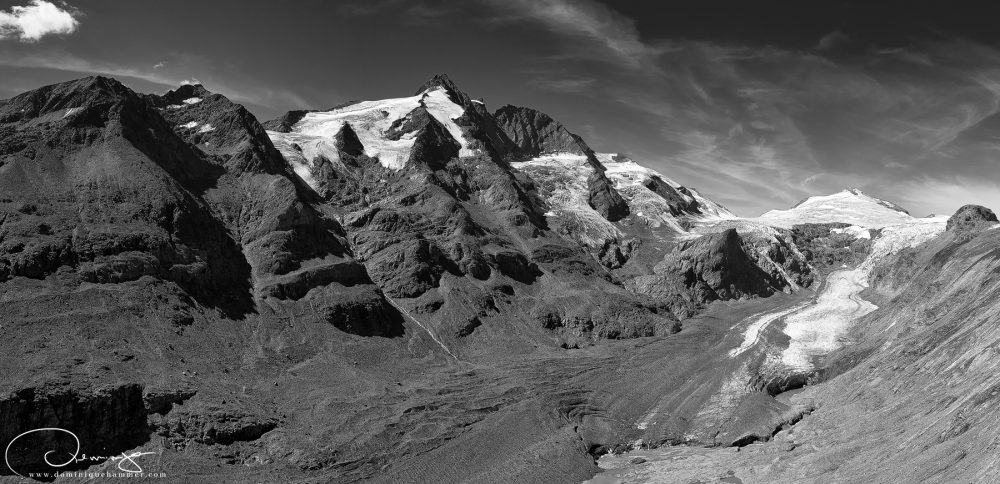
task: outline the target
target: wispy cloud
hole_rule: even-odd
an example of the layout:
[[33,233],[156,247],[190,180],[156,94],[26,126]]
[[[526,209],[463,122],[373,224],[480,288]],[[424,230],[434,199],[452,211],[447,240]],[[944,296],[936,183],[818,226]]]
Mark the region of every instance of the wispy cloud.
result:
[[62,35],[74,33],[80,23],[76,18],[80,13],[63,8],[45,0],[33,0],[26,6],[12,6],[9,11],[0,11],[0,40],[11,38],[26,42],[36,42],[48,35]]
[[[480,0],[495,8],[494,22],[514,22],[528,20],[538,22],[555,33],[594,43],[605,50],[597,53],[608,60],[632,67],[648,66],[665,48],[648,45],[642,41],[633,20],[620,14],[603,4],[593,0]],[[581,55],[593,51],[581,51]]]

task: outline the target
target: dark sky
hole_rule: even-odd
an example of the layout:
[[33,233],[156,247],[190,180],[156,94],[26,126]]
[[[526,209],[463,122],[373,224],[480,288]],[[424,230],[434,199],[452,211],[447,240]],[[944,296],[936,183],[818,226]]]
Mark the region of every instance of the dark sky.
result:
[[262,120],[293,108],[325,108],[350,100],[407,96],[434,73],[447,72],[462,89],[495,109],[507,103],[535,107],[562,121],[600,151],[620,151],[686,185],[693,186],[745,216],[788,206],[802,198],[855,186],[909,208],[916,215],[951,212],[964,203],[980,203],[1000,210],[1000,115],[1000,30],[991,11],[960,2],[788,1],[716,1],[476,0],[447,2],[386,0],[344,1],[152,1],[80,0],[51,4],[35,0],[0,1],[0,99],[42,85],[95,73],[112,74],[139,91],[162,92],[188,79],[247,104]]

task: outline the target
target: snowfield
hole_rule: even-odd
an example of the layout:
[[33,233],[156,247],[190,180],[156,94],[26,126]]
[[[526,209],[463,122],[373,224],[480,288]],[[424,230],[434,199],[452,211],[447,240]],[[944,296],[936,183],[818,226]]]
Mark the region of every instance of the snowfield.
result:
[[841,222],[867,228],[881,228],[886,226],[912,223],[917,220],[895,205],[868,195],[856,189],[848,189],[831,195],[810,197],[791,209],[785,210],[771,210],[752,220],[765,224],[789,229],[794,224]]
[[291,164],[296,173],[315,189],[317,185],[311,174],[323,157],[336,165],[340,162],[338,152],[334,143],[334,137],[346,122],[354,130],[362,144],[366,155],[378,159],[383,166],[395,170],[402,169],[409,158],[417,132],[406,133],[397,140],[387,139],[386,134],[394,123],[404,118],[423,104],[430,115],[443,125],[461,146],[459,157],[475,156],[477,151],[470,148],[470,141],[463,135],[462,129],[453,121],[464,114],[464,108],[454,103],[443,88],[436,87],[415,96],[374,101],[365,101],[329,111],[308,113],[294,125],[289,133],[267,132],[273,143]]
[[867,239],[871,239],[871,233],[869,229],[855,225],[842,228],[834,228],[830,230],[830,234],[846,234],[856,239],[860,238]]

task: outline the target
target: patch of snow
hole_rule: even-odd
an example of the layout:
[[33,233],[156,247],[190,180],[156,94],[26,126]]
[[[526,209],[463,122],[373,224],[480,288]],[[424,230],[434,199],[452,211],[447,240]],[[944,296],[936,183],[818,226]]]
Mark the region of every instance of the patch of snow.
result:
[[198,122],[192,121],[179,126],[186,129],[192,129],[198,126],[199,124]]
[[182,105],[172,104],[167,106],[167,109],[179,109],[185,107]]
[[841,222],[868,228],[880,228],[891,225],[915,223],[926,219],[917,219],[895,208],[893,204],[867,195],[856,189],[849,189],[831,195],[811,197],[791,209],[769,211],[754,219],[758,222],[784,228],[790,228],[794,225],[806,223],[824,223]]
[[190,98],[185,99],[182,101],[184,104],[191,105],[196,104],[202,102],[202,98],[196,97],[192,97]]
[[214,130],[215,129],[210,123],[206,123],[197,131],[200,133],[206,133]]
[[473,99],[471,102],[482,105],[484,105],[484,102],[482,101]]
[[871,234],[869,229],[855,225],[842,228],[832,228],[830,231],[831,234],[845,234],[857,239],[861,238],[866,239],[871,239]]
[[63,119],[64,119],[80,111],[83,108],[77,107],[73,107],[68,109],[67,110],[65,114],[64,113]]

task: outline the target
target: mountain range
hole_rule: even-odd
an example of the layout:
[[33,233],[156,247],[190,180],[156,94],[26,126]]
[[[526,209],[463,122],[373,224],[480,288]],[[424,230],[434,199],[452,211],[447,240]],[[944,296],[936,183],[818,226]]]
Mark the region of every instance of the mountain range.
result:
[[[87,455],[113,455],[134,449],[160,453],[157,465],[174,478],[229,482],[287,480],[418,482],[583,481],[612,465],[669,481],[714,472],[693,464],[688,476],[627,452],[650,448],[778,445],[798,421],[830,423],[861,405],[844,386],[849,379],[924,378],[920,359],[939,351],[955,358],[932,360],[941,372],[990,366],[970,351],[987,351],[981,338],[955,342],[965,320],[992,312],[989,298],[968,291],[992,281],[994,213],[973,205],[949,217],[915,218],[900,207],[853,189],[805,200],[794,207],[744,219],[695,190],[617,153],[597,153],[562,123],[534,109],[507,105],[493,111],[438,74],[407,97],[342,103],[330,109],[293,111],[262,124],[244,107],[200,85],[183,85],[162,95],[137,93],[112,78],[92,77],[43,87],[0,102],[0,285],[5,375],[0,393],[0,441],[9,442],[32,428],[72,428]],[[19,442],[0,474],[11,475],[48,469],[35,447],[64,445],[58,434],[37,433]],[[761,461],[705,452],[704,458],[738,469],[740,476],[792,479],[803,476],[776,467],[758,476]],[[988,417],[989,410],[936,393],[926,412],[962,407],[962,423]],[[856,462],[838,476],[880,479],[879,469]],[[848,445],[817,432],[825,460]],[[899,383],[884,401],[903,400],[921,385]],[[981,311],[960,310],[944,294],[981,301]],[[784,400],[808,385],[809,404]],[[912,469],[914,479],[935,476],[928,465]],[[964,431],[961,442],[985,442]],[[113,459],[89,467],[114,469]]]

